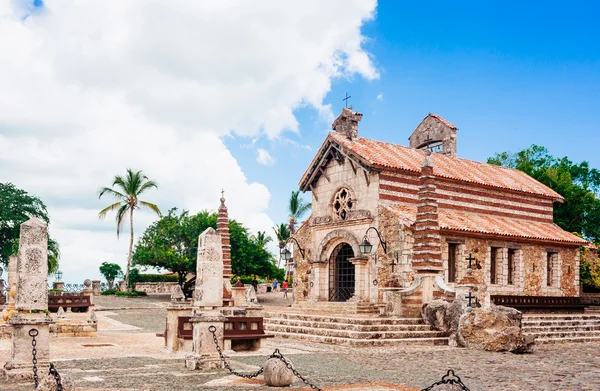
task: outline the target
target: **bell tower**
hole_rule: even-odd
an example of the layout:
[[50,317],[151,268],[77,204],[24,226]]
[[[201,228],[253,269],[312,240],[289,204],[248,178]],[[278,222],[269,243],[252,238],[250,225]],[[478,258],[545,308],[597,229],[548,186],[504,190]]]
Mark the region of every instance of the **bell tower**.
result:
[[438,153],[454,157],[456,157],[457,152],[456,139],[456,132],[458,128],[448,121],[436,114],[429,113],[422,121],[413,132],[409,138],[409,145],[411,148],[424,150],[426,149],[434,153]]

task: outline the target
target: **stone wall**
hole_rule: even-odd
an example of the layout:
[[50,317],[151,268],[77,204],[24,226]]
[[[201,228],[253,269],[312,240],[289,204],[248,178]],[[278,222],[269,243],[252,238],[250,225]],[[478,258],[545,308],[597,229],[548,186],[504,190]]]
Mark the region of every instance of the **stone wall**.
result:
[[[443,244],[442,248],[447,281],[448,241],[463,241],[457,244],[459,255],[456,259],[457,263],[457,282],[465,275],[467,262],[465,258],[471,253],[481,266],[481,270],[473,266],[472,275],[479,285],[484,285],[478,295],[515,295],[546,296],[579,296],[579,249],[575,247],[565,247],[507,241],[503,241],[443,235]],[[547,255],[549,251],[558,253],[558,263],[553,266],[556,278],[551,286],[547,286]],[[496,284],[491,284],[491,247],[497,248],[496,275]],[[508,284],[508,249],[513,249],[515,252],[512,284]]]
[[[299,243],[305,252],[305,257],[303,258],[295,243],[292,242],[295,266],[295,271],[294,282],[296,282],[296,286],[294,288],[294,298],[296,302],[308,300],[310,289],[310,283],[312,280],[312,274],[310,261],[312,254],[310,243],[311,233],[309,222],[303,223],[293,236]],[[280,284],[281,287],[282,280]]]
[[172,294],[173,290],[178,283],[176,282],[140,282],[134,284],[136,291],[142,291],[148,294]]

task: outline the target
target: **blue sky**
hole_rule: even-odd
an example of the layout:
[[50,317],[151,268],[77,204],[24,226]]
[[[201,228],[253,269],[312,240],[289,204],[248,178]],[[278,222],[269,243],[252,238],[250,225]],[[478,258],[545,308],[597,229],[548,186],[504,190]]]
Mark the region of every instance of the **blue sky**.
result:
[[[600,4],[592,2],[517,2],[513,1],[459,2],[401,2],[384,0],[378,3],[376,19],[364,25],[362,32],[369,40],[365,45],[380,73],[380,79],[369,81],[358,76],[335,80],[325,102],[330,104],[336,116],[343,106],[342,99],[346,91],[352,96],[350,101],[354,109],[364,114],[358,130],[361,136],[406,145],[408,136],[420,121],[430,112],[441,115],[458,127],[458,153],[460,157],[481,161],[497,152],[521,150],[535,143],[547,147],[555,156],[567,156],[575,161],[588,160],[593,167],[600,168],[600,158],[593,147],[600,141],[600,129],[597,116],[600,108],[600,31],[597,17],[600,12]],[[278,142],[261,141],[277,160],[274,166],[259,166],[235,138],[226,142],[250,179],[263,181],[273,193],[268,212],[273,221],[285,221],[285,202],[322,142],[329,127],[311,108],[295,111],[300,124],[298,134],[285,134],[288,138],[300,144],[310,146],[311,150],[298,149]]]
[[[50,233],[61,243],[61,267],[70,283],[98,277],[97,266],[104,261],[125,264],[129,241],[116,238],[113,217],[99,222],[97,214],[110,200],[98,200],[97,191],[128,167],[140,169],[159,183],[159,190],[148,194],[146,200],[157,203],[163,211],[175,206],[192,211],[216,210],[221,189],[225,189],[230,214],[253,231],[272,231],[273,225],[287,220],[286,201],[330,129],[332,119],[342,110],[344,93],[349,92],[353,108],[365,114],[358,130],[361,136],[406,145],[409,134],[429,112],[438,114],[458,126],[458,156],[481,161],[499,151],[517,151],[533,144],[545,145],[552,154],[600,166],[594,147],[599,141],[596,115],[600,106],[600,36],[597,19],[600,6],[592,2],[419,2],[360,0],[263,0],[259,2],[228,0],[188,0],[147,2],[143,0],[44,0],[11,0],[0,3],[0,53],[11,53],[10,61],[0,61],[0,178],[40,197],[47,204],[51,218]],[[137,236],[157,217],[141,210],[134,223]],[[266,151],[274,158],[273,164],[261,164],[257,156]]]

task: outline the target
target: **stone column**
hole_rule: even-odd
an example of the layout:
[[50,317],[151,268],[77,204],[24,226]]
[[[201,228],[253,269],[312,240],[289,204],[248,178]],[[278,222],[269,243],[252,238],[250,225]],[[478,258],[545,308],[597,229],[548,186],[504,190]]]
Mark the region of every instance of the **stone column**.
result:
[[245,306],[246,304],[246,288],[242,282],[241,281],[239,277],[236,283],[232,288],[232,298],[234,301],[234,306],[239,307]]
[[196,282],[193,296],[195,307],[210,309],[223,306],[223,255],[222,248],[221,237],[212,227],[207,229],[199,236],[198,247]]
[[227,300],[232,298],[231,280],[232,276],[231,261],[231,251],[229,227],[228,210],[225,204],[224,192],[222,192],[222,196],[220,200],[221,203],[218,209],[217,231],[220,235],[223,258],[223,297]]
[[96,295],[96,296],[101,294],[101,281],[99,280],[92,280],[92,286],[93,294]]
[[364,301],[368,300],[368,289],[370,285],[370,281],[368,281],[368,272],[367,268],[368,258],[353,258],[348,260],[355,266],[355,290],[354,299],[358,301]]
[[216,329],[217,342],[222,350],[224,349],[223,337],[224,333],[224,323],[226,319],[219,311],[201,312],[197,311],[190,321],[194,324],[193,337],[193,354],[186,357],[186,368],[193,370],[197,370],[220,369],[224,367],[217,351],[213,336],[209,329],[213,325]]
[[2,371],[5,379],[9,381],[32,379],[33,375],[31,366],[32,356],[32,339],[28,332],[35,328],[38,332],[36,350],[37,348],[38,373],[43,374],[47,373],[49,368],[49,327],[53,320],[46,314],[48,307],[47,276],[48,272],[47,255],[47,225],[35,217],[21,224],[17,268],[17,290],[15,302],[15,309],[19,312],[8,321],[13,327],[11,354]]
[[312,301],[328,301],[328,291],[326,263],[313,263],[312,268],[312,278],[313,286],[310,290],[310,294],[309,299]]
[[[90,309],[94,304],[94,292],[92,288],[92,282],[90,279],[86,279],[85,281],[84,279],[84,289],[79,293],[82,295],[87,295],[90,299]],[[89,307],[88,310],[89,312]]]

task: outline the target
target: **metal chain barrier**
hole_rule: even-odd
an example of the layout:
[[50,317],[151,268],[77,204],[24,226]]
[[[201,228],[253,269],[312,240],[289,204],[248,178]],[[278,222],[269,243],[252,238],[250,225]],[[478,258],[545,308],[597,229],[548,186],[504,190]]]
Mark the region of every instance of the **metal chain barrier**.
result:
[[60,375],[54,366],[53,363],[50,363],[50,368],[49,373],[54,376],[57,386],[57,391],[63,391],[63,388]]
[[32,339],[32,353],[33,373],[33,377],[36,390],[39,384],[39,383],[37,363],[37,351],[36,347],[37,343],[36,338],[39,334],[39,331],[36,329],[30,329],[29,331],[29,335]]
[[445,384],[459,385],[463,391],[470,391],[468,387],[464,384],[462,382],[459,376],[456,375],[453,370],[448,370],[447,374],[446,375],[442,377],[441,381],[439,381],[426,388],[421,390],[422,391],[428,391],[433,390],[434,387]]
[[[232,374],[241,377],[250,379],[258,376],[263,373],[265,367],[261,367],[257,372],[251,373],[240,373],[232,369],[223,354],[217,339],[215,326],[210,326],[208,330],[212,334],[216,349],[226,369]],[[268,358],[274,358],[279,360],[283,362],[289,370],[291,370],[295,376],[301,380],[308,386],[312,389],[319,391],[323,391],[322,389],[315,385],[305,378],[294,368],[290,361],[285,358],[280,352],[277,348],[272,355]]]
[[[39,385],[39,380],[37,364],[37,342],[36,338],[39,334],[38,330],[34,328],[30,329],[28,334],[32,339],[32,352],[33,374],[33,378],[36,390]],[[57,391],[63,391],[63,388],[60,374],[58,372],[52,363],[50,363],[50,368],[49,372],[55,379],[57,386]]]
[[216,332],[216,327],[210,325],[209,330],[212,334],[213,338],[216,348],[221,360],[226,368],[230,373],[239,377],[250,379],[254,378],[258,376],[263,373],[265,367],[261,367],[257,372],[251,373],[241,373],[236,371],[232,369],[223,354],[217,339]]
[[292,366],[291,362],[284,357],[277,348],[272,355],[268,358],[274,358],[278,359],[284,363],[288,369],[292,371],[295,376],[301,380],[308,386],[312,389],[313,389],[317,391],[323,391],[323,390],[309,381],[297,372],[297,370]]

